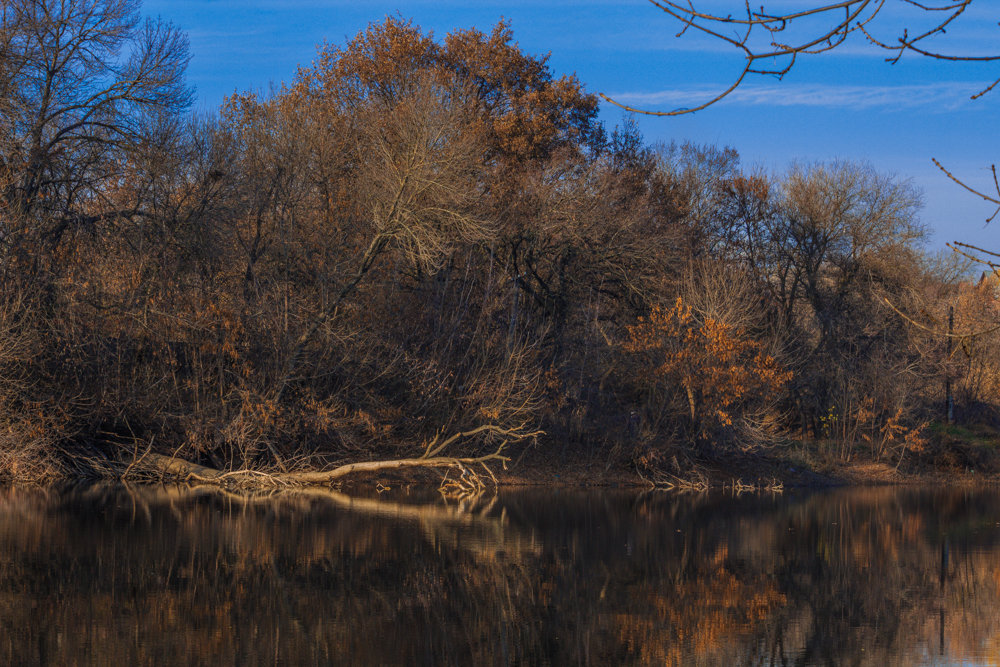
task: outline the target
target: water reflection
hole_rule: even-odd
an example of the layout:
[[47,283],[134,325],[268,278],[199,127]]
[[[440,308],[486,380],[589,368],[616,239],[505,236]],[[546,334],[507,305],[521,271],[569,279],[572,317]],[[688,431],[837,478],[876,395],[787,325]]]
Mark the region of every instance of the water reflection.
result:
[[0,664],[527,664],[824,665],[997,664],[1000,639],[1000,492],[873,489],[784,496],[690,496],[581,492],[506,492],[493,500],[462,506],[402,497],[357,499],[319,490],[251,500],[212,491],[171,488],[93,487],[61,492],[0,488]]

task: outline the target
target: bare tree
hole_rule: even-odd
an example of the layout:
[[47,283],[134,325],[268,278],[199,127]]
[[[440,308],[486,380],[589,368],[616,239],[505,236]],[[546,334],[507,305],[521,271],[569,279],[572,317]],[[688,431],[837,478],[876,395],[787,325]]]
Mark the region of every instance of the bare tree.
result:
[[297,369],[304,349],[322,329],[335,319],[342,305],[380,260],[392,249],[400,250],[407,263],[419,272],[436,268],[454,243],[483,241],[490,236],[490,227],[471,211],[479,190],[476,170],[482,159],[481,137],[475,130],[474,119],[455,93],[428,80],[411,94],[382,108],[377,104],[370,110],[371,124],[358,133],[358,149],[363,155],[357,181],[358,213],[362,223],[362,249],[352,275],[348,275],[339,289],[298,338],[289,356],[284,374],[275,391],[279,397]]
[[140,0],[7,0],[0,5],[0,175],[0,204],[2,231],[8,243],[46,219],[41,234],[54,244],[71,225],[96,222],[135,212],[106,207],[101,186],[113,181],[122,172],[126,149],[141,140],[154,117],[174,114],[188,107],[193,96],[182,80],[188,60],[187,38],[169,23],[139,19]]

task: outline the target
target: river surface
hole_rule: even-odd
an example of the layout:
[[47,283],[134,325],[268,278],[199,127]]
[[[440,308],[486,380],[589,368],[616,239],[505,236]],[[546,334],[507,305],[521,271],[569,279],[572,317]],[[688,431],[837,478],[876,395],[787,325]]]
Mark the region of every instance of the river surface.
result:
[[881,489],[737,496],[593,491],[510,491],[464,504],[392,491],[363,499],[317,491],[248,499],[205,490],[100,486],[52,491],[0,487],[0,664],[9,665],[547,665],[996,665],[1000,656],[1000,491]]

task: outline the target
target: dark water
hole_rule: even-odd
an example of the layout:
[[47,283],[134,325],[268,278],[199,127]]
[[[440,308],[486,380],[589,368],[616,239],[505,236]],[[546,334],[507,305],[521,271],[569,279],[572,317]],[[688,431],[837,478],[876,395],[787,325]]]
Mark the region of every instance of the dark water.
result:
[[204,491],[97,487],[60,493],[0,488],[0,664],[103,665],[521,664],[792,665],[995,665],[1000,655],[1000,492],[873,489],[779,496],[677,495],[593,492],[509,492],[469,507],[390,494],[348,505],[346,497],[320,492],[247,500]]

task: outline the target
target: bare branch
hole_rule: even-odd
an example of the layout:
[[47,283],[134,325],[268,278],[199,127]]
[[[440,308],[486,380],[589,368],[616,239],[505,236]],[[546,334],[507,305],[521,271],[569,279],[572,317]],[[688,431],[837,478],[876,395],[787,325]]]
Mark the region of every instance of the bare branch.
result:
[[[681,37],[691,28],[740,52],[746,62],[735,80],[718,94],[702,104],[665,111],[657,111],[632,107],[601,93],[604,100],[630,112],[655,116],[671,116],[697,112],[724,99],[746,80],[748,74],[776,76],[780,79],[792,68],[800,55],[814,55],[834,50],[845,42],[852,32],[860,32],[871,45],[890,52],[887,62],[894,63],[906,52],[937,60],[956,62],[994,62],[1000,60],[1000,54],[966,55],[948,53],[923,46],[926,41],[941,35],[965,12],[973,0],[955,0],[951,2],[934,3],[900,0],[904,4],[922,12],[943,14],[931,27],[912,36],[905,26],[897,38],[888,40],[878,38],[871,29],[877,20],[889,12],[884,11],[888,0],[846,0],[785,13],[768,11],[764,6],[753,10],[747,1],[741,16],[700,11],[692,1],[684,3],[667,0],[647,0],[683,26],[676,36]],[[791,34],[796,27],[802,27],[805,32],[800,39],[792,41],[779,39],[781,34]],[[996,88],[997,81],[975,94],[971,99],[977,99]],[[740,28],[741,33],[732,37],[719,29],[727,26]],[[786,58],[784,65],[769,67],[756,66],[757,62],[776,62]]]
[[985,221],[988,223],[995,219],[1000,212],[1000,181],[998,183],[995,165],[991,165],[991,169],[997,194],[996,196],[986,194],[970,186],[955,176],[940,163],[936,158],[931,158],[934,163],[947,177],[971,193],[976,195],[989,202],[997,205],[998,207],[990,217]]

